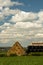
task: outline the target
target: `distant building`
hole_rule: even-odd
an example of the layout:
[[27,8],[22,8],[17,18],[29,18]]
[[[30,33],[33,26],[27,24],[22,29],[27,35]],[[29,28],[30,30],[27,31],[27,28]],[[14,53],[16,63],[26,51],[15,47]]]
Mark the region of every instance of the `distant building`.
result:
[[32,43],[32,45],[29,45],[27,48],[27,53],[32,52],[43,52],[43,43]]
[[19,42],[17,42],[8,50],[7,55],[8,56],[12,55],[10,54],[15,54],[19,56],[24,55],[25,55],[25,51],[23,47],[21,46]]

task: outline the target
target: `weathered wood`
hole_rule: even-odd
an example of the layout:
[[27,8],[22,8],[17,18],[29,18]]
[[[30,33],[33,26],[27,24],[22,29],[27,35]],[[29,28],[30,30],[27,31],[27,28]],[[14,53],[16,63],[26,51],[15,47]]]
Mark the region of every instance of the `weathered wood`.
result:
[[23,47],[21,46],[19,42],[17,42],[8,50],[7,55],[8,56],[12,55],[10,54],[15,54],[19,56],[24,55],[25,55],[25,51]]

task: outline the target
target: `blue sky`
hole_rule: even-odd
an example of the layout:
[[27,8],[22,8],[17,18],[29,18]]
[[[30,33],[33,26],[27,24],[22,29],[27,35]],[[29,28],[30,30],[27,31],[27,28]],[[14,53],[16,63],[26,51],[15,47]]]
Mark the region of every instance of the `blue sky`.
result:
[[[18,2],[21,2],[24,3],[24,6],[16,6],[16,8],[20,8],[21,10],[25,10],[25,11],[33,11],[33,12],[38,12],[39,10],[43,9],[43,0],[17,0]],[[13,0],[14,1],[14,0]],[[16,1],[16,0],[15,1]],[[15,8],[15,7],[14,8]]]
[[43,42],[43,0],[0,0],[0,46],[11,46],[17,41],[18,41],[22,44],[20,45],[27,46],[33,42]]

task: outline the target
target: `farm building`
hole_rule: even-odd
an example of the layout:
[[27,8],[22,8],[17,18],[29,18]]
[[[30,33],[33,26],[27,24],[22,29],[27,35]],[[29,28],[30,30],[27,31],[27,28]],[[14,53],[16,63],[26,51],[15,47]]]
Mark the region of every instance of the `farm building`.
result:
[[27,53],[32,52],[43,52],[43,43],[32,43],[32,45],[28,46],[27,49]]
[[19,42],[17,42],[8,50],[7,55],[8,56],[12,55],[10,54],[15,54],[19,56],[24,55],[25,55],[25,51],[23,47],[21,46]]

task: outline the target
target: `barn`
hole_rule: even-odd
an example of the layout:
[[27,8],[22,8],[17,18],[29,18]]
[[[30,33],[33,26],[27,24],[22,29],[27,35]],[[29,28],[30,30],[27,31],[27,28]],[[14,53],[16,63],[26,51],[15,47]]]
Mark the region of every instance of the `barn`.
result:
[[32,43],[32,45],[29,45],[27,48],[27,53],[34,52],[43,52],[43,43]]
[[25,50],[24,49],[18,41],[8,50],[7,55],[8,56],[12,55],[10,54],[15,54],[19,56],[24,55],[25,55]]

